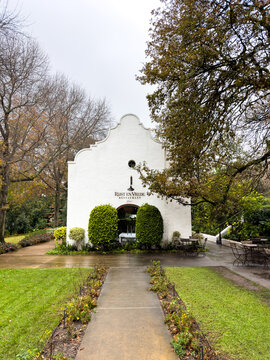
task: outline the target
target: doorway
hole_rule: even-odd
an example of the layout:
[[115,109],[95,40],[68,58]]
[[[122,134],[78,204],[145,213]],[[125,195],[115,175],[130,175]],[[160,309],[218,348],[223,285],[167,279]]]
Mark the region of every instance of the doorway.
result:
[[128,204],[120,206],[117,210],[118,212],[118,231],[120,241],[121,239],[122,238],[127,237],[131,239],[136,239],[135,231],[136,219],[137,211],[139,207],[136,205],[132,204]]

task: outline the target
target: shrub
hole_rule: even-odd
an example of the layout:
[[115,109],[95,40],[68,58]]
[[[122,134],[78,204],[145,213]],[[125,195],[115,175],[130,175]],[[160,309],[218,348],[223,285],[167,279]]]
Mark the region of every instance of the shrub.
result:
[[69,255],[74,254],[75,251],[77,254],[77,246],[75,245],[58,245],[57,248],[49,250],[46,254],[51,255]]
[[232,240],[240,241],[249,239],[251,237],[256,237],[260,236],[259,227],[248,223],[239,221],[234,223],[230,231],[225,235],[222,237]]
[[126,251],[135,250],[136,248],[136,243],[134,242],[127,242],[124,246],[124,248]]
[[163,220],[159,210],[154,206],[148,204],[144,204],[138,209],[136,221],[136,225],[135,229],[138,247],[150,249],[154,246],[159,246],[162,239],[163,233]]
[[172,239],[176,238],[179,239],[181,235],[179,231],[174,231],[172,237]]
[[8,252],[15,251],[19,248],[14,244],[10,243],[0,243],[0,254],[6,253]]
[[93,249],[90,243],[88,241],[87,243],[82,245],[82,251],[86,251],[89,252],[93,250]]
[[76,241],[76,242],[80,242],[84,240],[85,234],[85,230],[83,228],[75,227],[71,229],[70,228],[69,237],[70,239]]
[[[35,229],[42,229],[47,226],[50,211],[51,199],[50,197],[34,196],[33,197],[29,194],[30,195],[26,200],[21,203],[21,201],[18,202],[16,193],[22,191],[26,186],[25,193],[29,192],[26,184],[17,185],[13,184],[9,195],[10,205],[9,209],[7,210],[6,227],[10,234],[24,234],[32,231]],[[22,199],[25,198],[25,195],[22,195]]]
[[35,245],[36,243],[35,244],[34,240],[27,238],[25,238],[21,240],[18,242],[18,245],[22,246],[20,247],[25,247]]
[[197,232],[192,232],[192,238],[199,239],[197,240],[203,241],[204,239],[204,237],[201,233]]
[[18,242],[18,243],[21,247],[25,247],[47,242],[53,240],[53,235],[48,233],[41,233],[37,234],[31,234]]
[[117,238],[118,220],[118,215],[116,209],[110,205],[101,205],[95,207],[91,212],[89,220],[89,225],[88,229],[89,239],[93,246],[98,249],[102,249],[106,250],[112,248],[113,245]]
[[54,232],[54,236],[57,242],[58,241],[62,241],[62,244],[65,245],[66,243],[66,227],[61,227],[57,229]]

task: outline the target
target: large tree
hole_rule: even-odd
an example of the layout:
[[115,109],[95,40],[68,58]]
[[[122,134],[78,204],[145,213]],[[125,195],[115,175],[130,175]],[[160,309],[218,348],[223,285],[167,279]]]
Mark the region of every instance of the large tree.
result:
[[[6,212],[8,207],[7,203],[8,191],[11,181],[16,181],[25,180],[25,174],[31,172],[31,176],[36,170],[36,165],[34,161],[36,150],[45,134],[48,124],[44,122],[41,115],[43,111],[42,107],[44,94],[43,87],[47,72],[47,60],[35,42],[29,39],[19,36],[0,34],[0,147],[0,157],[1,161],[0,174],[1,178],[0,199],[0,242],[4,241],[4,231]],[[16,175],[13,174],[16,168]]]
[[8,4],[8,0],[0,0],[0,33],[1,35],[5,35],[18,34],[23,35],[22,28],[24,24],[24,20],[16,10],[10,10]]
[[[59,215],[62,198],[66,199],[67,183],[67,162],[74,159],[75,154],[81,149],[86,147],[105,136],[110,124],[110,114],[109,109],[105,100],[94,100],[86,96],[85,92],[77,86],[69,84],[68,80],[62,75],[58,75],[49,81],[48,85],[48,95],[46,101],[46,110],[44,115],[49,123],[49,128],[45,139],[42,145],[44,150],[40,153],[44,164],[49,163],[40,175],[40,177],[52,193],[54,198],[54,225],[56,228],[59,224]],[[56,158],[55,153],[61,153]]]
[[0,242],[4,242],[4,237],[6,214],[8,207],[8,196],[9,188],[12,183],[30,182],[42,176],[42,179],[51,190],[55,198],[54,213],[55,222],[57,226],[60,203],[60,192],[65,189],[66,179],[66,162],[74,156],[74,152],[88,145],[90,141],[101,138],[105,133],[110,121],[109,110],[105,100],[96,101],[87,97],[83,90],[76,86],[71,84],[62,76],[48,77],[48,61],[36,42],[21,32],[22,21],[19,15],[8,10],[8,1],[0,1]]
[[178,199],[181,203],[186,203],[185,197],[191,197],[191,203],[208,202],[214,205],[225,203],[238,182],[246,187],[245,192],[251,190],[268,167],[270,155],[269,137],[270,125],[270,5],[268,0],[161,0],[161,7],[153,12],[150,40],[146,51],[147,61],[143,67],[139,79],[141,83],[154,85],[154,91],[148,97],[152,118],[157,124],[157,134],[163,142],[167,152],[169,168],[164,171],[152,171],[143,165],[140,169],[144,181],[150,185],[150,190],[164,196]]

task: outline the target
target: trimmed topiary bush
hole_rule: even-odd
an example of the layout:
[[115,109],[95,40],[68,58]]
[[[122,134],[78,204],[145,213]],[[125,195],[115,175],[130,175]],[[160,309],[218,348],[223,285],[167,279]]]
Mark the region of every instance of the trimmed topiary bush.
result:
[[139,208],[137,214],[135,231],[136,233],[137,243],[138,247],[143,248],[149,249],[155,246],[159,246],[161,242],[163,235],[163,220],[159,210],[154,206],[150,205],[146,203]]
[[84,241],[85,234],[85,230],[83,228],[77,227],[73,227],[75,228],[70,229],[69,236],[70,239],[75,241],[77,245],[77,249],[80,250],[81,250],[82,244],[83,239]]
[[62,245],[66,245],[66,227],[61,227],[57,229],[54,232],[54,236],[57,242],[58,241],[62,241]]
[[83,228],[77,227],[73,227],[75,228],[70,229],[69,236],[70,239],[76,241],[76,242],[80,242],[84,240],[85,234],[85,230]]
[[89,240],[96,249],[102,249],[106,250],[111,249],[117,238],[118,220],[118,215],[116,209],[110,205],[101,205],[95,207],[91,212],[89,220],[88,235],[89,233]]

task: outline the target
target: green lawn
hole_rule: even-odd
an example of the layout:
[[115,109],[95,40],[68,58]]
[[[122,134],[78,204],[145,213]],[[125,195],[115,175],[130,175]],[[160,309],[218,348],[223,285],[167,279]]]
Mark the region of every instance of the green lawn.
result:
[[78,288],[89,272],[89,269],[20,269],[14,270],[0,269],[0,356],[0,360],[10,360],[15,359],[16,354],[20,354],[26,350],[36,348],[39,341],[46,330],[53,330],[59,321],[59,311],[69,297],[78,292]]
[[234,284],[229,280],[224,278],[209,268],[175,268],[165,268],[167,275],[171,281],[175,283],[177,291],[183,300],[189,307],[192,313],[201,326],[205,334],[209,334],[212,344],[214,344],[216,349],[228,354],[228,359],[247,360],[270,360],[270,309],[266,302],[270,297],[270,291],[263,289],[255,291],[247,290]]
[[14,236],[10,236],[5,238],[5,241],[11,243],[16,244],[26,236],[27,235],[18,235]]

